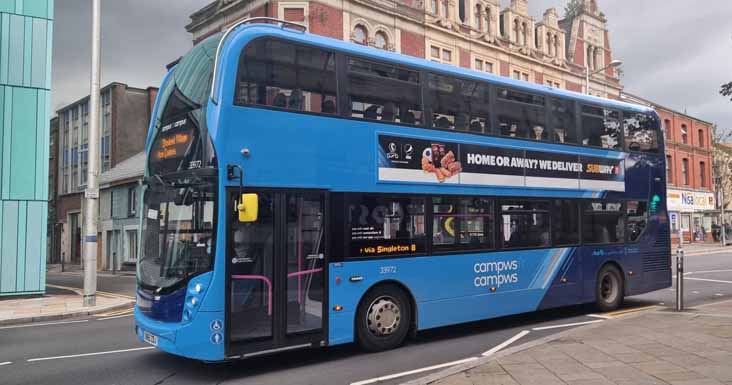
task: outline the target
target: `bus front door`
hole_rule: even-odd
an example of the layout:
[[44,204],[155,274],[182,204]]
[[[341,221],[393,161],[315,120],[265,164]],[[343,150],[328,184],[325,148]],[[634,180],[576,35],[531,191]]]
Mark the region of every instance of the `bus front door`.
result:
[[[227,356],[245,356],[320,344],[324,340],[323,327],[323,318],[325,302],[325,220],[326,194],[319,192],[295,192],[263,191],[258,193],[259,204],[257,221],[250,223],[239,223],[235,215],[231,215],[227,264],[229,274],[228,301]],[[235,202],[236,194],[232,194],[231,202]]]

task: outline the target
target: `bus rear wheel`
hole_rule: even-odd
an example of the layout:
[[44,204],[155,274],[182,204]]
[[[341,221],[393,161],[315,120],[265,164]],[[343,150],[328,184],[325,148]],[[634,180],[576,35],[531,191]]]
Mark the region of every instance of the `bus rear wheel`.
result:
[[624,298],[624,284],[623,277],[618,268],[612,265],[605,265],[599,272],[596,285],[596,305],[600,311],[613,311],[620,307]]
[[359,345],[366,350],[374,352],[392,349],[401,345],[408,333],[411,323],[411,311],[410,302],[405,292],[396,285],[383,285],[370,290],[364,297],[359,305],[356,317],[356,334]]

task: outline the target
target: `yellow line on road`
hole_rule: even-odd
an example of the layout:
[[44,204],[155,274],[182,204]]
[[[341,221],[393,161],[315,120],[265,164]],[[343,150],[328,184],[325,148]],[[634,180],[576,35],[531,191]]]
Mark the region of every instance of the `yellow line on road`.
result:
[[134,312],[134,309],[130,308],[131,309],[125,309],[114,311],[103,313],[97,314],[94,316],[99,317],[105,317],[121,315],[126,314],[130,314]]
[[626,309],[605,313],[601,313],[600,315],[614,318],[617,317],[628,314],[644,311],[656,309],[658,306],[654,305],[648,305],[650,306],[646,306]]

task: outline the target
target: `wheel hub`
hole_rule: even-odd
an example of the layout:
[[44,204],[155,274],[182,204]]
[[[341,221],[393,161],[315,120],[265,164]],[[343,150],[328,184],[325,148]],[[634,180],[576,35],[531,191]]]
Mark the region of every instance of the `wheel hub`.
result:
[[603,277],[601,283],[601,295],[603,300],[607,302],[612,302],[616,299],[618,288],[617,290],[617,285],[613,276],[608,274]]
[[391,297],[379,297],[369,307],[367,315],[367,323],[369,331],[375,335],[380,336],[387,336],[393,333],[399,326],[401,317],[400,309],[396,302]]

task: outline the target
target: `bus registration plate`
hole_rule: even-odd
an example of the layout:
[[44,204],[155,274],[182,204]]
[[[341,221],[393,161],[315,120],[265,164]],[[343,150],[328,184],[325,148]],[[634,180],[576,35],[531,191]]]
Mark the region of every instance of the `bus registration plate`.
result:
[[154,346],[157,346],[158,344],[158,337],[150,332],[144,331],[144,341]]

